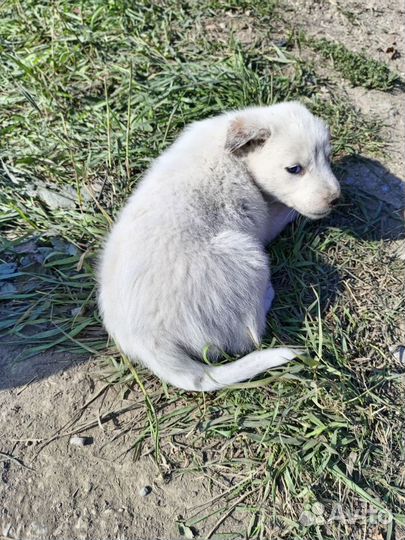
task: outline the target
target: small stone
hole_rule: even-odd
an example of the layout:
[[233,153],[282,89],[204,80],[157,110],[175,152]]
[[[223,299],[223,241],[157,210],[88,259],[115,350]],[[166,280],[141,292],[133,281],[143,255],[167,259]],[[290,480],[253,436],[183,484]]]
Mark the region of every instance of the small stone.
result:
[[299,523],[305,527],[307,527],[312,526],[315,522],[316,517],[315,516],[312,512],[305,510],[307,511],[302,512],[299,518]]
[[14,274],[17,270],[17,264],[13,263],[4,263],[0,264],[0,275],[5,276]]
[[196,536],[196,532],[194,528],[187,525],[182,521],[181,521],[177,523],[180,535],[180,536],[190,540],[194,539]]
[[38,248],[37,244],[34,240],[30,240],[22,243],[17,246],[14,247],[14,251],[21,254],[23,253],[27,253],[31,254],[36,252]]
[[320,516],[323,514],[324,510],[324,506],[322,503],[316,502],[312,505],[312,506],[311,510],[314,515]]
[[400,362],[404,367],[405,365],[405,346],[401,345],[394,347],[391,350],[392,353],[395,359]]
[[141,497],[145,497],[149,495],[152,491],[152,490],[151,486],[146,485],[141,488],[140,487],[139,494]]
[[78,307],[77,307],[71,310],[71,315],[72,317],[76,317],[80,315],[82,311],[82,307],[80,306]]
[[66,194],[57,192],[50,189],[46,187],[40,187],[37,191],[38,196],[49,208],[53,210],[58,209],[70,209],[75,208],[76,204],[70,193]]
[[0,295],[3,296],[9,295],[13,295],[17,293],[17,288],[14,284],[10,283],[4,283],[4,284],[0,286]]
[[70,438],[69,443],[72,445],[82,447],[90,445],[94,442],[92,437],[86,437],[75,435]]

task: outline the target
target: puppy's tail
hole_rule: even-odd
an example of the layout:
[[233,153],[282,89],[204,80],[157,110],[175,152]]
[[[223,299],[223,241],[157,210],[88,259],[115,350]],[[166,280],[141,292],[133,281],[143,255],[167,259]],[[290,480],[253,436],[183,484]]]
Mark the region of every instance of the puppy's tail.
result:
[[138,348],[136,357],[142,359],[143,363],[161,379],[177,387],[190,391],[215,391],[251,378],[269,369],[285,364],[303,352],[285,347],[255,351],[235,361],[224,365],[207,365],[192,359],[183,352],[172,354],[157,348],[153,350],[144,347]]

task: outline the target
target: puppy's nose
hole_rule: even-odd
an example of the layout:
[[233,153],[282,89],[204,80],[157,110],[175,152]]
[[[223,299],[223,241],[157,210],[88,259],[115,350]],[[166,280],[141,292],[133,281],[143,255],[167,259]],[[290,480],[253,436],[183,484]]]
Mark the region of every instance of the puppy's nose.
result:
[[331,200],[329,204],[333,207],[337,205],[340,199],[341,198],[337,197]]

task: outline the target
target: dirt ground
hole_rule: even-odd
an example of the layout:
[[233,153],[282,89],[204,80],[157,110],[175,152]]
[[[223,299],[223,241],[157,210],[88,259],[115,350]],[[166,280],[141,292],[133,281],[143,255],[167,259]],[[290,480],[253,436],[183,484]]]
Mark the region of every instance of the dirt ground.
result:
[[[116,539],[172,539],[180,536],[175,519],[214,497],[208,482],[203,476],[176,476],[166,483],[150,457],[146,456],[135,463],[129,454],[122,456],[122,439],[114,440],[114,433],[119,431],[120,418],[109,417],[105,413],[113,402],[121,398],[111,390],[106,401],[98,395],[104,383],[97,378],[98,366],[91,360],[77,360],[62,354],[48,353],[27,362],[18,362],[19,350],[5,345],[0,350],[0,538],[15,539],[29,538]],[[290,0],[284,16],[289,22],[294,21],[310,35],[338,40],[354,50],[365,50],[369,56],[386,62],[405,78],[405,59],[404,36],[405,14],[403,0],[361,2],[352,0],[327,2]],[[399,92],[386,93],[351,87],[340,80],[340,89],[361,109],[368,114],[373,113],[385,122],[384,136],[388,144],[387,157],[373,170],[359,166],[350,172],[349,179],[363,189],[371,191],[392,204],[394,211],[403,207],[403,185],[405,166],[405,101]],[[84,447],[73,445],[70,441],[79,424],[88,427],[78,434],[86,438]],[[401,55],[392,61],[386,50],[393,45]],[[130,409],[125,414],[132,414],[131,403],[123,400],[118,407]],[[203,537],[210,528],[209,522],[200,533]],[[151,491],[145,497],[142,489]]]
[[[134,414],[133,404],[128,400],[120,401],[118,391],[102,392],[105,385],[97,376],[99,368],[96,362],[73,359],[67,355],[54,353],[43,354],[28,362],[18,362],[18,350],[3,345],[0,355],[0,423],[1,435],[0,458],[0,538],[23,539],[27,538],[44,539],[58,538],[91,539],[170,539],[180,537],[176,519],[214,497],[203,477],[186,475],[165,480],[151,458],[146,456],[135,462],[130,454],[122,455],[123,450],[130,445],[120,437],[115,443],[113,436],[121,432],[120,425],[126,415]],[[75,446],[71,441],[77,431],[84,440],[85,446]],[[120,413],[108,415],[112,409]]]

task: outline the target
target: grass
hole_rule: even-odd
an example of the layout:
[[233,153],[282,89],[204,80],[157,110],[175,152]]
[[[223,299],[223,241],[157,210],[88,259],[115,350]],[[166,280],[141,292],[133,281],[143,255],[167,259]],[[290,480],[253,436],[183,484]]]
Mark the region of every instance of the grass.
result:
[[[234,107],[299,98],[331,124],[336,163],[347,155],[382,153],[379,122],[364,116],[339,97],[325,101],[316,71],[270,39],[273,28],[282,33],[275,3],[260,1],[147,2],[110,1],[57,2],[11,1],[0,8],[1,97],[0,225],[2,230],[0,271],[2,310],[0,332],[30,342],[29,355],[56,347],[103,357],[106,381],[142,406],[136,422],[123,425],[123,433],[130,433],[132,442],[121,450],[135,456],[152,451],[164,475],[175,474],[179,467],[205,476],[222,496],[179,521],[180,533],[190,536],[211,515],[214,525],[205,535],[217,538],[229,515],[241,516],[246,529],[234,532],[233,538],[363,538],[365,534],[392,538],[405,526],[404,503],[403,377],[388,348],[400,340],[398,325],[404,313],[403,280],[404,263],[392,255],[391,241],[398,223],[389,208],[346,187],[344,202],[330,219],[317,224],[301,220],[285,233],[270,249],[276,291],[280,291],[270,319],[266,345],[303,342],[315,355],[316,360],[273,371],[259,379],[213,395],[194,395],[168,388],[142,370],[132,368],[107,340],[97,312],[94,273],[98,248],[112,220],[146,168],[187,123]],[[354,80],[381,86],[394,81],[368,59],[359,63],[329,47],[327,54]],[[337,167],[337,174],[344,178],[344,169]],[[382,222],[389,223],[383,235]]]
[[372,89],[384,91],[391,90],[401,82],[399,76],[395,73],[385,64],[370,58],[365,54],[352,51],[342,44],[325,39],[318,39],[310,38],[306,40],[307,44],[322,56],[323,58],[332,62],[334,68],[353,86],[361,86],[368,89]]

